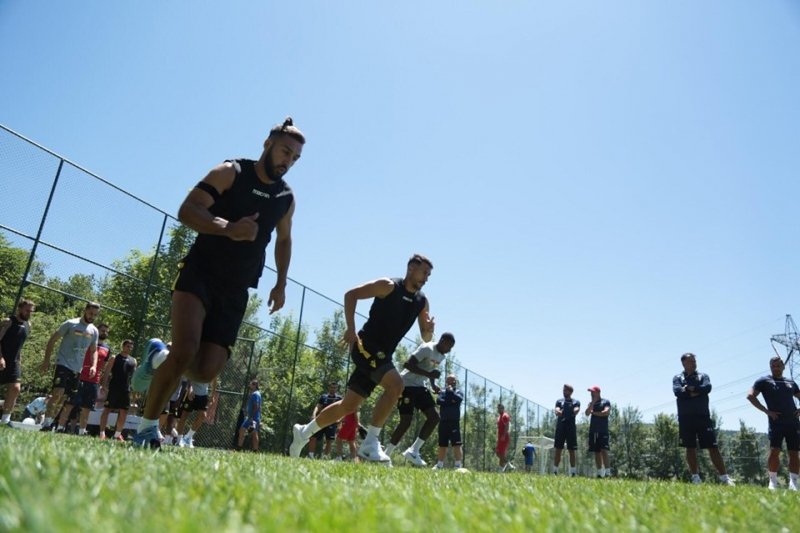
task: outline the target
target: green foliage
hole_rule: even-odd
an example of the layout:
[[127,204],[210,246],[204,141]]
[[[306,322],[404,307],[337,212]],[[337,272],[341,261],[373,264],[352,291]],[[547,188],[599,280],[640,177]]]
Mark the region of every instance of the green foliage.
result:
[[686,469],[684,456],[679,445],[678,421],[674,415],[658,414],[655,418],[653,424],[649,429],[650,436],[647,440],[646,451],[649,477],[664,480],[680,479],[685,476]]
[[697,486],[686,483],[645,482],[515,474],[438,472],[400,467],[389,469],[376,465],[297,460],[271,455],[196,449],[172,449],[155,454],[121,444],[88,438],[4,430],[0,435],[0,531],[34,533],[113,531],[153,531],[165,528],[179,533],[198,531],[306,531],[429,531],[458,532],[665,531],[689,528],[700,531],[790,531],[798,500],[784,490],[771,493],[763,487],[725,487],[707,483]]

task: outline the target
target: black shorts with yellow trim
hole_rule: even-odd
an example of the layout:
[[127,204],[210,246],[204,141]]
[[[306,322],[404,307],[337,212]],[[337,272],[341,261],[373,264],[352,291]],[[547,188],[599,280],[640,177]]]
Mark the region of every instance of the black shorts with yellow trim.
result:
[[239,284],[237,280],[228,280],[221,276],[205,271],[199,264],[180,262],[179,267],[179,272],[172,286],[171,290],[190,293],[198,297],[205,308],[206,314],[202,328],[201,341],[213,343],[225,347],[228,351],[229,357],[235,343],[247,306],[249,297],[247,287]]
[[425,387],[419,387],[415,386],[409,387],[404,388],[402,396],[398,400],[397,406],[400,415],[413,415],[414,409],[424,412],[431,408],[435,408],[435,403],[430,391]]
[[351,359],[354,363],[355,369],[352,373],[348,381],[348,389],[365,398],[369,397],[376,387],[381,381],[384,375],[392,370],[397,371],[392,360],[392,355],[376,350],[372,353],[361,341],[354,344],[351,354]]

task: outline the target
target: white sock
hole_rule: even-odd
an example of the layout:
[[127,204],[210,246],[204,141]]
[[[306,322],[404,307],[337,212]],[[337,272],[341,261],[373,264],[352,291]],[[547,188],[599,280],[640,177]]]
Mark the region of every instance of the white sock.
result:
[[553,472],[554,474],[558,474],[559,472],[559,467],[553,467]]
[[1,419],[0,422],[5,423],[11,422],[10,421],[11,415],[9,412],[8,414],[4,414],[2,417],[2,421]]
[[64,426],[60,425],[57,426],[57,431],[59,431],[59,432],[63,430],[64,430]]
[[178,438],[179,436],[179,434],[176,428],[172,428],[170,433],[173,438]]
[[412,447],[413,447],[414,453],[418,455],[421,447],[423,445],[425,441],[419,438],[417,438],[414,443]]
[[308,439],[318,431],[321,429],[317,423],[316,419],[305,425],[301,431],[303,438]]
[[798,474],[792,473],[790,473],[790,479],[791,481],[796,483],[798,480]]
[[[461,468],[462,466],[462,462],[460,461],[455,461],[455,468]],[[441,464],[439,465],[444,466],[444,463],[442,462],[439,463]]]
[[186,437],[187,438],[191,440],[193,437],[195,433],[195,430],[190,429],[185,435]]
[[570,475],[572,475],[576,474],[576,467],[570,467]]
[[140,421],[137,431],[140,433],[147,429],[151,427],[158,427],[158,419],[147,419],[143,417]]
[[114,434],[114,438],[117,438],[121,436],[121,432],[120,431],[116,431]]
[[377,439],[380,433],[382,428],[370,425],[368,426],[367,437],[363,440],[366,442],[370,442]]
[[[438,461],[437,463],[437,467],[439,468],[443,468],[444,466],[444,462],[442,461]],[[456,465],[458,464],[457,462]]]
[[601,468],[599,469],[597,469],[597,473],[598,477],[604,477],[605,473],[605,470]]
[[607,476],[611,476],[611,470],[610,468],[606,468],[604,473],[606,477]]
[[308,455],[309,458],[312,459],[314,458],[314,452],[309,452]]
[[166,445],[168,445],[172,444],[173,439],[174,438],[170,435],[163,439],[163,443]]
[[719,475],[719,479],[723,482],[727,482],[728,478],[728,475],[726,474],[721,474],[723,475]]
[[390,456],[395,449],[397,445],[390,443],[386,446],[385,451],[385,453]]
[[44,420],[44,425],[46,426],[50,426],[53,422],[53,418],[51,417],[46,417]]
[[86,434],[87,432],[87,430],[85,429],[79,429],[79,431],[78,435],[81,436]]

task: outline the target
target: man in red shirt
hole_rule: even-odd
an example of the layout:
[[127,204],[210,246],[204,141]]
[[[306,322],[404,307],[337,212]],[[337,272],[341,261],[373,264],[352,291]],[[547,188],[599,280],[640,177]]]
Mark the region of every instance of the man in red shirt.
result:
[[497,420],[498,432],[496,451],[496,455],[499,457],[500,472],[505,472],[507,468],[513,471],[514,467],[508,461],[506,456],[508,446],[510,442],[510,415],[506,413],[503,404],[498,404],[497,408],[499,416]]
[[110,356],[110,348],[105,342],[109,332],[109,326],[101,323],[98,328],[97,363],[95,374],[89,373],[92,366],[92,352],[91,347],[86,352],[81,373],[79,386],[75,395],[67,401],[63,409],[58,425],[59,430],[65,427],[69,416],[74,407],[80,407],[79,435],[85,435],[88,421],[89,411],[94,409],[97,399],[100,380],[103,368]]

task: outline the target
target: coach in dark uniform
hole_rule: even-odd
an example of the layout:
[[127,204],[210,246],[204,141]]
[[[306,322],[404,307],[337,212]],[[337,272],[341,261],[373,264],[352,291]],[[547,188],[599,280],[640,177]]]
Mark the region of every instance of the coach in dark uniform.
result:
[[[323,458],[327,458],[330,454],[331,447],[336,438],[337,422],[321,429],[312,436],[309,443],[309,458],[313,458],[316,448],[316,441],[324,437],[326,440],[323,452]],[[321,411],[330,405],[343,399],[338,393],[338,383],[332,381],[329,385],[329,390],[327,394],[322,394],[314,408],[311,419],[315,419]]]
[[31,314],[34,310],[34,303],[29,300],[21,300],[17,307],[17,313],[0,321],[0,386],[6,385],[6,395],[3,407],[2,424],[10,424],[10,418],[20,391],[21,363],[21,354],[22,348],[30,333],[30,326],[29,321]]
[[217,377],[230,356],[248,303],[248,287],[256,288],[265,264],[266,248],[271,239],[272,231],[276,230],[275,259],[277,280],[269,295],[270,314],[283,307],[291,252],[291,228],[295,202],[292,190],[283,178],[301,156],[305,138],[290,117],[272,129],[258,161],[247,159],[229,160],[213,169],[189,194],[181,206],[178,215],[180,221],[199,234],[181,265],[179,274],[173,285],[171,320],[172,328],[172,347],[169,355],[153,374],[144,413],[135,442],[140,445],[156,446],[158,417],[170,396],[184,374],[193,382],[210,383]]
[[[777,473],[779,466],[779,457],[782,445],[785,439],[789,462],[790,478],[788,488],[793,491],[798,491],[798,475],[800,471],[800,422],[798,418],[800,413],[795,403],[795,398],[800,399],[800,390],[796,382],[783,376],[785,365],[781,357],[774,357],[770,359],[771,375],[760,378],[755,382],[747,397],[754,406],[768,416],[768,433],[770,444],[770,451],[768,459],[769,489],[774,491],[777,486]],[[763,394],[767,407],[763,406],[758,398],[758,394]]]
[[681,362],[685,371],[673,377],[673,392],[676,396],[679,428],[679,446],[686,448],[686,459],[689,470],[692,476],[692,483],[700,483],[697,455],[698,440],[701,449],[708,449],[712,463],[718,471],[720,482],[730,485],[735,484],[727,475],[723,459],[718,448],[716,434],[709,408],[709,394],[713,388],[708,375],[697,372],[696,356],[691,353],[686,353],[681,356]]
[[[316,419],[306,425],[296,424],[293,429],[294,437],[290,450],[291,457],[297,457],[312,434],[357,410],[378,384],[384,389],[384,393],[376,403],[367,435],[358,451],[360,457],[372,461],[389,462],[390,458],[383,450],[378,440],[379,433],[403,391],[403,381],[393,362],[393,354],[397,346],[417,320],[422,338],[426,343],[432,341],[434,330],[434,319],[430,317],[428,300],[421,290],[427,281],[434,266],[428,258],[418,254],[408,260],[406,278],[384,278],[369,282],[348,291],[345,295],[344,311],[347,327],[344,338],[351,348],[351,355],[355,368],[348,381],[348,388],[342,401],[330,405],[319,414]],[[357,335],[355,327],[355,312],[357,301],[374,297],[367,321]]]

